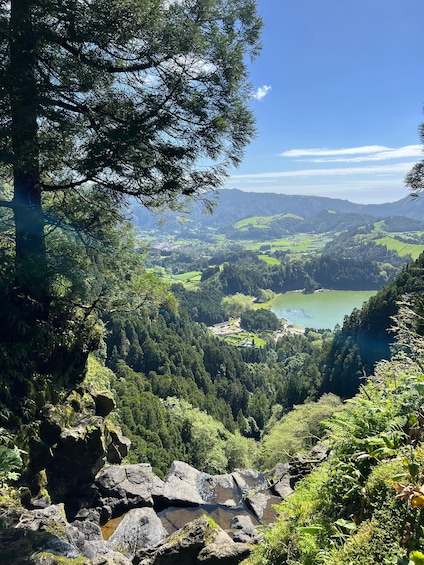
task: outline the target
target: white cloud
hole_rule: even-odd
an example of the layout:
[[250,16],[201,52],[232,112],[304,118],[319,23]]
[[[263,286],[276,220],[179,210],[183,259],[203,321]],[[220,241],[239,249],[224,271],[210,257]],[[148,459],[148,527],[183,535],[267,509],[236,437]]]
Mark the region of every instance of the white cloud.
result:
[[261,100],[265,97],[272,88],[272,87],[268,85],[264,85],[260,87],[258,87],[257,91],[253,94],[253,98],[260,101]]
[[[352,148],[350,153],[346,152],[349,150],[337,150],[332,153],[328,152],[331,150],[310,150],[309,155],[346,155],[360,153],[362,155],[355,157],[325,157],[313,159],[305,159],[301,160],[315,163],[356,163],[374,161],[382,161],[392,159],[398,159],[414,157],[423,157],[422,145],[409,145],[395,149],[376,146],[372,146],[366,147],[367,151],[358,151],[364,148]],[[291,150],[280,155],[285,156],[300,156],[300,151],[307,151],[309,150]],[[371,147],[379,148],[371,152]],[[302,156],[306,156],[306,152],[302,152]]]
[[280,154],[280,156],[289,157],[318,156],[327,156],[344,155],[363,154],[374,153],[380,151],[391,150],[388,147],[376,145],[369,146],[364,146],[351,148],[337,149],[322,148],[302,149],[294,149],[286,151]]
[[281,178],[297,178],[331,176],[364,175],[386,175],[403,173],[404,174],[409,171],[416,162],[399,163],[375,166],[353,167],[339,167],[320,169],[301,169],[289,171],[280,171],[246,174],[240,174],[232,175],[230,179],[258,179]]
[[342,181],[340,177],[317,180],[305,179],[269,179],[265,181],[254,179],[230,179],[226,188],[237,188],[246,192],[269,193],[301,195],[312,195],[343,199],[362,204],[371,203],[379,203],[396,201],[408,196],[409,192],[398,178],[375,175],[375,177],[364,179],[344,177]]
[[[404,178],[418,160],[423,158],[422,145],[407,145],[399,147],[389,147],[378,145],[365,145],[363,146],[333,149],[327,147],[315,148],[292,149],[279,154],[278,164],[262,172],[253,169],[248,173],[236,173],[229,178],[228,186],[247,191],[292,194],[314,194],[336,198],[342,198],[359,203],[384,202],[398,200],[408,195],[404,182]],[[286,158],[281,161],[281,156]]]

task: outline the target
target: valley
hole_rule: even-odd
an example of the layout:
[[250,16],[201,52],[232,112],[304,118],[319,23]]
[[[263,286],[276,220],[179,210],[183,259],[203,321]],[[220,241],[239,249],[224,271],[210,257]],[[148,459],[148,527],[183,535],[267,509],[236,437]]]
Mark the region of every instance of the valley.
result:
[[[424,251],[424,225],[417,217],[417,210],[411,206],[421,207],[420,199],[410,203],[407,199],[387,205],[360,206],[348,202],[322,198],[275,195],[271,204],[269,196],[224,190],[220,192],[214,215],[202,214],[196,207],[187,220],[177,214],[156,218],[156,224],[149,223],[148,231],[141,229],[140,224],[146,213],[136,209],[134,215],[140,240],[147,243],[147,267],[169,285],[182,285],[191,295],[192,307],[199,309],[195,299],[202,300],[201,289],[215,281],[215,289],[221,291],[221,301],[226,296],[245,295],[244,308],[269,308],[285,323],[293,326],[332,329],[356,308],[361,308],[362,304],[395,276],[404,265],[413,261]],[[225,339],[246,345],[250,338],[239,331],[223,333]],[[224,321],[223,312],[214,316],[194,318],[210,325]],[[255,344],[261,343],[261,336],[255,336]],[[285,205],[290,212],[278,212]],[[230,213],[234,214],[232,223]]]
[[[422,405],[419,357],[423,350],[421,328],[399,311],[399,302],[407,298],[417,312],[422,312],[424,249],[422,222],[399,216],[384,217],[334,211],[334,207],[316,212],[299,230],[287,227],[286,220],[299,222],[300,215],[253,215],[230,224],[199,227],[195,232],[162,229],[117,231],[114,252],[120,259],[118,272],[110,270],[108,250],[100,256],[91,280],[113,283],[114,298],[99,314],[91,331],[90,349],[82,359],[84,380],[70,383],[59,398],[54,379],[31,389],[27,396],[33,402],[22,407],[19,395],[5,399],[16,435],[3,449],[12,458],[3,480],[11,482],[20,474],[29,485],[24,503],[32,509],[60,502],[72,525],[90,518],[98,529],[113,526],[113,535],[98,533],[97,546],[111,547],[117,534],[127,536],[127,520],[148,515],[169,532],[207,510],[210,520],[229,528],[228,520],[209,503],[193,512],[172,504],[181,483],[176,485],[171,471],[205,477],[210,485],[218,475],[227,485],[238,469],[262,471],[273,480],[282,470],[285,482],[274,526],[265,530],[266,539],[248,559],[250,564],[277,563],[282,550],[274,535],[290,546],[292,533],[286,529],[291,520],[296,525],[295,536],[300,545],[318,530],[327,536],[313,538],[310,563],[332,544],[335,527],[361,528],[363,507],[372,514],[376,508],[359,493],[373,491],[373,472],[388,474],[397,461],[406,460],[411,470],[422,457],[407,441],[416,431],[416,407]],[[110,481],[124,472],[135,479],[148,469],[156,486],[154,508],[132,508],[118,485],[117,496],[111,498]],[[306,472],[307,476],[294,494],[292,489],[313,453],[322,454]],[[263,504],[264,491],[244,492],[242,503]],[[388,497],[382,508],[389,514],[394,495],[387,486],[376,489]],[[298,507],[306,518],[290,516]],[[400,436],[392,424],[408,431]],[[166,501],[159,485],[170,492]],[[22,452],[11,449],[19,442]],[[397,325],[398,335],[388,328]],[[57,363],[61,378],[64,367]],[[58,398],[56,404],[44,400]]]

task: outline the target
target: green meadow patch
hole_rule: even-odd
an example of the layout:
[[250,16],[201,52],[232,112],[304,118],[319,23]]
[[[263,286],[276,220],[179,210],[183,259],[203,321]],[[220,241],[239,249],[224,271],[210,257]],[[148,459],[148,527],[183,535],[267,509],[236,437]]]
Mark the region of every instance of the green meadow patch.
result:
[[245,230],[250,228],[261,229],[267,229],[271,223],[286,218],[292,218],[302,220],[302,217],[294,214],[276,214],[278,215],[264,216],[256,216],[245,218],[236,222],[234,225],[234,229]]
[[268,228],[270,224],[275,217],[273,216],[257,216],[253,217],[249,217],[236,222],[234,225],[234,229],[246,230],[250,228],[261,229]]
[[167,271],[162,267],[155,267],[154,269],[148,269],[161,278],[166,282],[170,284],[176,283],[178,282],[183,283],[186,288],[191,289],[198,289],[201,278],[201,271],[191,271],[183,273],[177,274],[173,274]]
[[277,239],[258,242],[254,241],[250,242],[245,242],[248,249],[259,251],[265,245],[270,245],[270,251],[283,251],[290,250],[291,254],[299,253],[314,252],[321,251],[328,242],[332,241],[333,238],[325,234],[298,234],[285,238]]
[[220,338],[231,344],[241,347],[262,347],[266,345],[266,341],[255,333],[242,331],[237,333],[220,336]]
[[267,255],[258,255],[258,258],[262,260],[269,265],[280,265],[281,263],[281,261],[275,258]]
[[173,275],[173,278],[177,280],[183,281],[194,280],[200,280],[201,275],[201,271],[188,271],[190,272],[180,273],[182,274]]
[[424,251],[424,245],[415,244],[407,243],[400,241],[394,237],[387,236],[374,240],[376,244],[384,245],[390,250],[394,250],[401,256],[409,254],[411,255],[413,259],[417,259],[420,254]]

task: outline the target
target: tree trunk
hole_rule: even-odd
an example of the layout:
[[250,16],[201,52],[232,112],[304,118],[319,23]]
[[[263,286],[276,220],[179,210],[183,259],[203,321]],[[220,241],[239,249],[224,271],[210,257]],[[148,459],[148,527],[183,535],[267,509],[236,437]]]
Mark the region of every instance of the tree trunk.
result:
[[14,157],[14,190],[13,207],[15,223],[16,267],[16,282],[18,293],[38,303],[41,309],[46,308],[49,294],[45,243],[44,238],[44,224],[39,177],[38,128],[37,120],[38,112],[37,86],[35,76],[35,60],[36,40],[32,27],[31,12],[33,0],[11,0],[10,36],[10,52],[9,75],[11,114],[11,133]]

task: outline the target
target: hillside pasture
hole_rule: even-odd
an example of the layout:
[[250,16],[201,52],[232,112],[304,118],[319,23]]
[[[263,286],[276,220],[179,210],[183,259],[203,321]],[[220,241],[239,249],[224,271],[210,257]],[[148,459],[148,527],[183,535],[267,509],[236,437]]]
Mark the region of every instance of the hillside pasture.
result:
[[396,237],[387,236],[380,238],[374,240],[376,244],[384,245],[390,250],[395,250],[399,256],[404,256],[410,254],[414,260],[418,258],[420,254],[424,251],[424,245],[408,243],[396,239]]
[[190,271],[178,274],[173,274],[166,270],[162,268],[155,267],[154,269],[149,269],[166,282],[170,284],[178,283],[182,283],[187,289],[193,290],[198,289],[201,278],[201,271]]
[[258,255],[258,258],[262,260],[269,265],[280,265],[281,263],[281,261],[274,257],[266,255],[260,254],[262,255]]
[[293,254],[298,253],[311,253],[320,252],[325,246],[329,242],[334,238],[326,234],[308,234],[298,234],[285,238],[268,240],[259,242],[255,241],[244,242],[245,248],[255,251],[259,251],[265,245],[270,245],[270,251],[289,251]]
[[238,221],[234,224],[234,228],[242,231],[246,231],[250,228],[259,229],[268,229],[274,221],[279,220],[286,218],[290,218],[302,220],[303,218],[300,216],[292,214],[276,214],[278,215],[262,216],[258,216],[248,217]]

